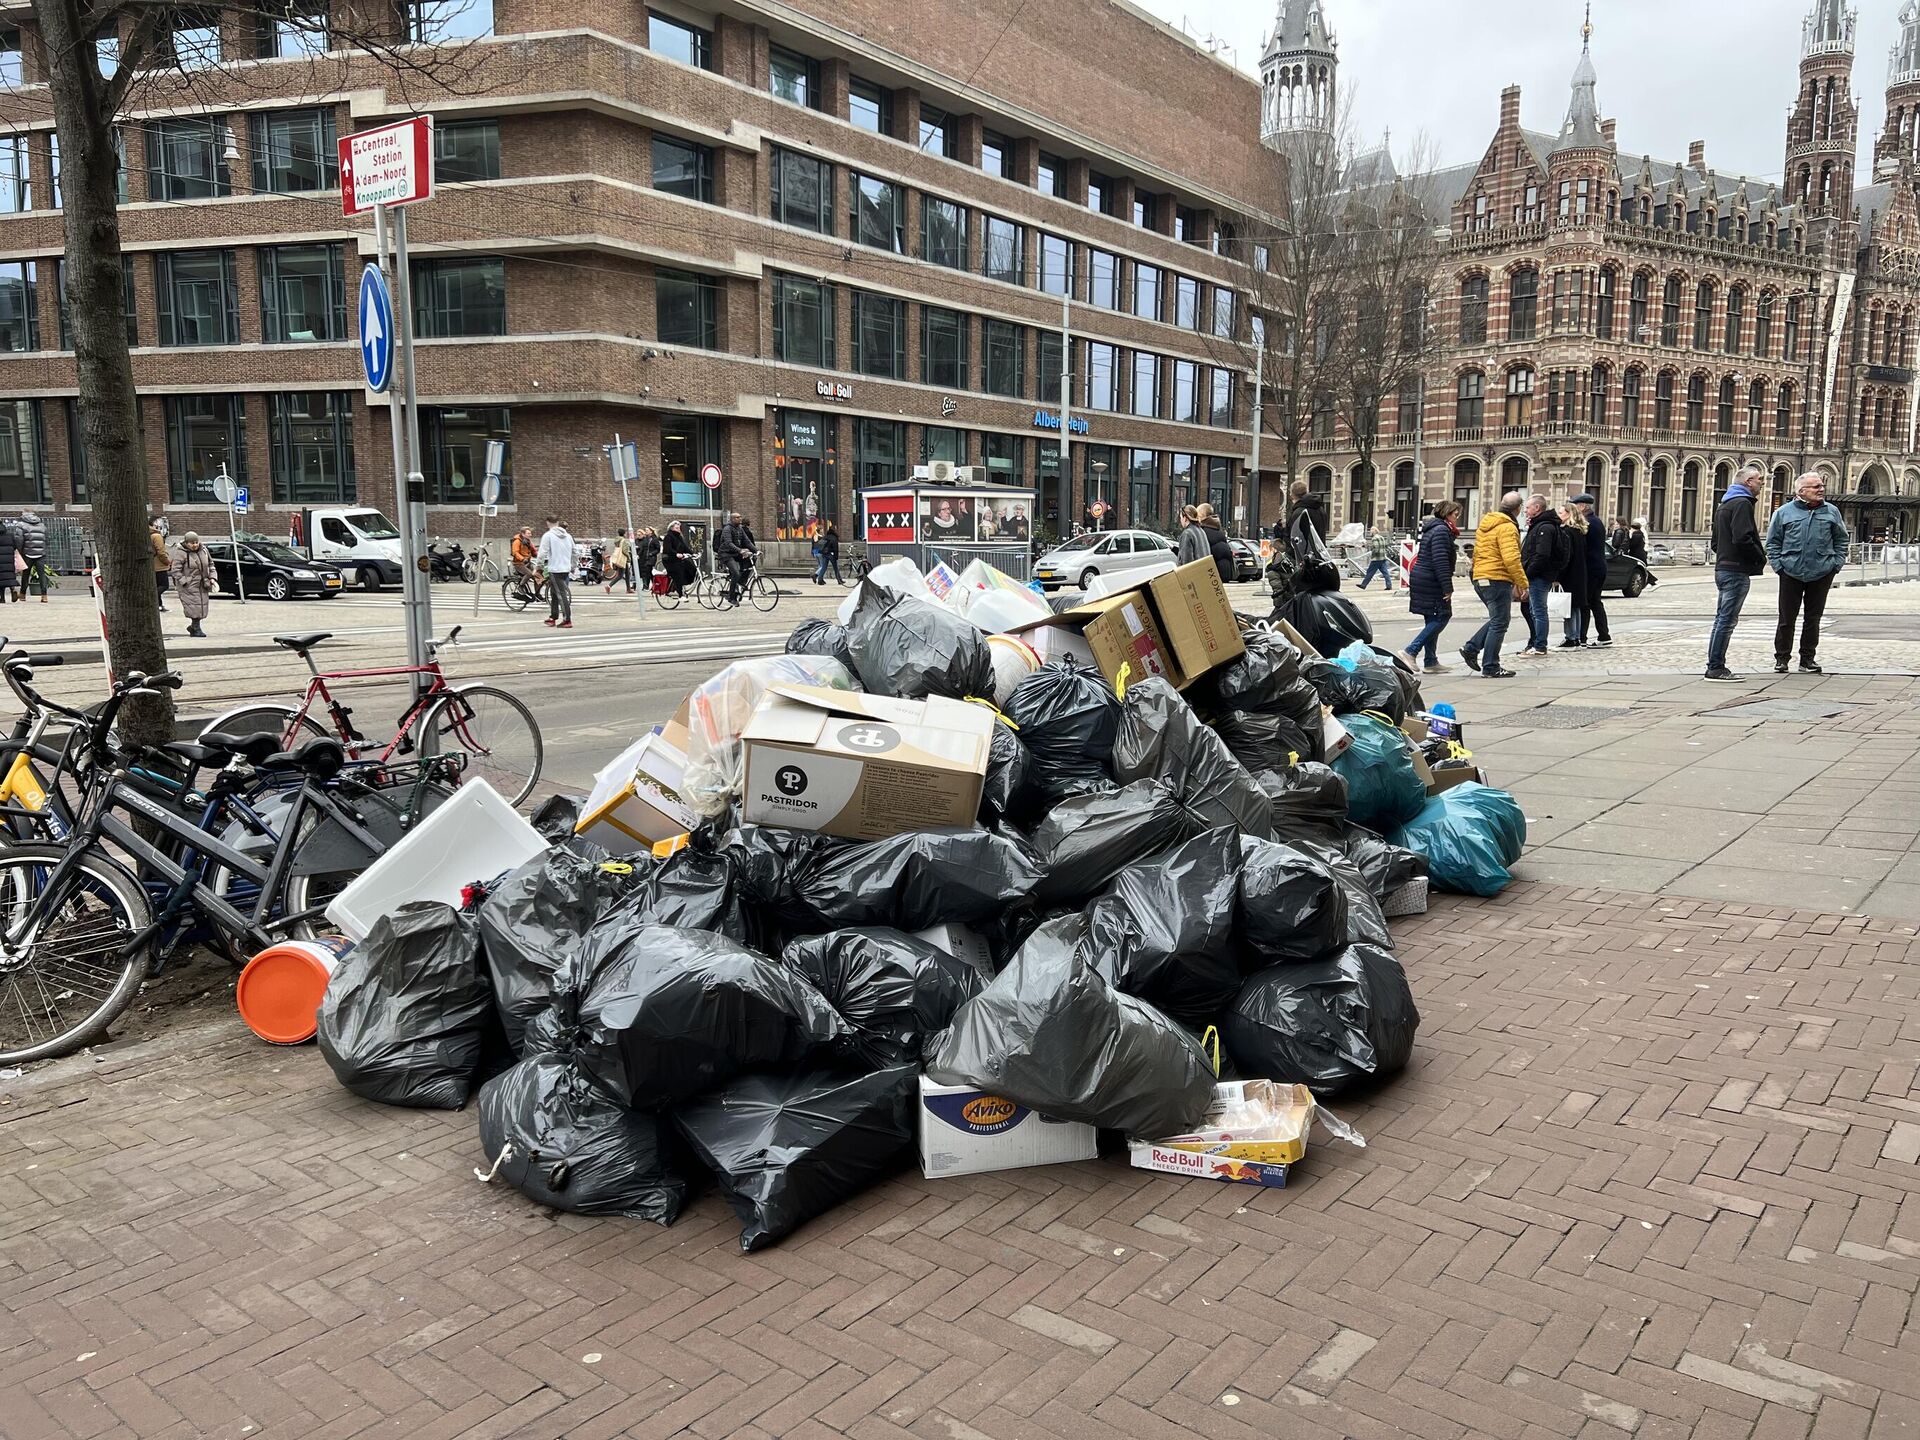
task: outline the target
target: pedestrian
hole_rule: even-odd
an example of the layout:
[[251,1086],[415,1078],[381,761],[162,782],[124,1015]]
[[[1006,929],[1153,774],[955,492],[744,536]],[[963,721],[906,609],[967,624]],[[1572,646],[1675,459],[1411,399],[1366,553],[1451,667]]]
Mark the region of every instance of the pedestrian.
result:
[[1634,521],[1630,524],[1626,550],[1629,555],[1644,565],[1648,563],[1648,545],[1642,522]]
[[1330,593],[1340,589],[1340,573],[1326,545],[1327,526],[1324,501],[1319,495],[1311,493],[1305,480],[1295,480],[1290,488],[1290,509],[1286,542],[1295,563],[1294,589],[1300,593]]
[[1509,491],[1503,496],[1498,509],[1482,516],[1477,528],[1472,570],[1474,590],[1487,609],[1488,619],[1460,651],[1463,661],[1487,678],[1514,678],[1516,672],[1503,668],[1499,650],[1510,623],[1512,606],[1517,601],[1525,603],[1530,592],[1521,558],[1521,543],[1517,520],[1524,500],[1519,491]]
[[159,610],[163,613],[167,610],[163,599],[169,586],[169,573],[173,564],[168,550],[166,531],[161,520],[157,518],[150,522],[149,544],[153,559]]
[[1205,502],[1196,507],[1196,528],[1205,539],[1206,555],[1212,559],[1223,585],[1231,582],[1235,567],[1234,555],[1230,543],[1225,536],[1213,507]]
[[625,582],[626,588],[631,589],[632,542],[626,529],[622,528],[606,545],[606,560],[603,593],[609,595],[614,584]]
[[825,585],[825,577],[830,567],[836,584],[845,586],[838,564],[840,541],[835,523],[829,520],[817,540],[817,565],[814,579],[816,584]]
[[1568,566],[1572,547],[1556,512],[1543,495],[1535,493],[1526,499],[1524,509],[1528,523],[1522,546],[1522,565],[1526,577],[1529,600],[1528,610],[1530,633],[1529,645],[1521,652],[1521,658],[1542,658],[1546,656],[1550,631],[1548,598]]
[[27,511],[17,521],[19,535],[17,547],[25,568],[15,567],[21,583],[18,599],[24,600],[29,586],[37,586],[41,603],[49,603],[49,575],[46,562],[47,548],[47,536],[44,522],[35,512]]
[[634,543],[634,563],[629,577],[631,582],[635,576],[650,590],[654,589],[653,576],[657,567],[662,547],[658,534],[652,527],[641,527],[636,533]]
[[663,539],[663,564],[668,577],[670,592],[677,597],[698,578],[698,566],[680,520],[671,522]]
[[1765,472],[1761,465],[1749,462],[1736,476],[1714,513],[1711,532],[1715,563],[1714,578],[1717,591],[1717,605],[1707,653],[1705,678],[1714,681],[1739,681],[1746,678],[1732,671],[1727,664],[1730,641],[1754,577],[1764,572],[1768,553],[1761,540],[1755,519],[1756,503]]
[[1185,565],[1209,556],[1210,542],[1198,524],[1198,510],[1194,504],[1186,504],[1181,508],[1183,527],[1178,537],[1176,565]]
[[1779,580],[1779,616],[1774,645],[1774,673],[1786,674],[1796,620],[1804,603],[1805,618],[1800,635],[1798,668],[1801,673],[1822,674],[1816,659],[1819,630],[1831,584],[1847,559],[1849,535],[1838,508],[1825,500],[1825,478],[1817,472],[1807,472],[1797,480],[1795,499],[1774,510],[1767,534],[1765,550]]
[[1453,578],[1456,570],[1459,505],[1450,499],[1438,502],[1429,516],[1423,521],[1417,543],[1417,555],[1408,580],[1409,609],[1426,621],[1402,652],[1410,663],[1430,674],[1446,673],[1450,668],[1438,662],[1438,638],[1452,618]]
[[1581,620],[1579,635],[1589,646],[1595,648],[1611,648],[1613,644],[1603,598],[1607,581],[1608,559],[1611,552],[1607,534],[1598,515],[1596,497],[1585,493],[1572,497],[1570,505],[1578,507],[1585,523],[1586,564],[1584,590],[1576,595],[1576,608]]
[[1630,548],[1631,533],[1628,520],[1624,517],[1616,517],[1609,535],[1609,547],[1614,551],[1622,553],[1631,553]]
[[576,543],[557,515],[547,515],[546,528],[535,553],[535,564],[546,574],[550,613],[545,625],[558,628],[573,628],[571,609],[571,587],[576,557]]
[[12,523],[0,522],[0,605],[12,600],[17,602],[22,596],[17,588],[18,578],[25,565],[19,546],[19,531]]
[[1568,542],[1565,565],[1560,578],[1560,587],[1572,598],[1569,613],[1563,624],[1563,637],[1560,648],[1581,648],[1585,643],[1582,599],[1587,589],[1587,542],[1585,517],[1578,508],[1570,503],[1558,507],[1557,514]]
[[[757,557],[757,546],[749,525],[739,511],[730,511],[727,523],[721,527],[715,540],[715,555],[727,572],[726,604],[736,605]],[[950,502],[944,500],[940,503],[950,509]]]
[[1395,548],[1389,535],[1376,525],[1369,534],[1368,539],[1370,560],[1358,588],[1365,591],[1376,571],[1382,576],[1387,591],[1391,593],[1395,587],[1392,562]]
[[172,557],[170,579],[188,623],[186,636],[205,638],[201,623],[209,614],[211,596],[216,585],[216,577],[211,556],[195,532],[189,531],[184,534],[181,544]]

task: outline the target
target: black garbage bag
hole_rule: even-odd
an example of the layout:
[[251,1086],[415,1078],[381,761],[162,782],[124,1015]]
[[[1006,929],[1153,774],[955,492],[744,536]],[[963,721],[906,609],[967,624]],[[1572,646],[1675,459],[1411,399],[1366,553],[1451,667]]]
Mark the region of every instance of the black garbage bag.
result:
[[1150,678],[1127,687],[1111,759],[1114,778],[1123,783],[1152,777],[1172,783],[1189,808],[1212,825],[1231,825],[1252,834],[1270,834],[1270,803],[1254,776],[1235,758],[1219,734],[1205,725],[1184,698],[1164,679]]
[[852,1028],[801,975],[729,939],[707,932],[654,925],[605,924],[553,979],[554,1003],[527,1027],[528,1047],[571,1054],[622,1103],[649,1110],[670,1107],[752,1068],[840,1062],[855,1052]]
[[506,1059],[506,1047],[481,952],[478,920],[437,902],[415,902],[377,919],[365,940],[346,953],[328,983],[317,1017],[318,1045],[340,1085],[365,1099],[414,1108],[460,1109],[494,1062]]
[[625,1216],[671,1226],[689,1194],[687,1178],[670,1162],[669,1132],[660,1116],[626,1108],[572,1059],[554,1054],[527,1057],[482,1086],[477,1103],[482,1149],[488,1163],[499,1162],[496,1173],[538,1204],[580,1214]]
[[1212,725],[1232,756],[1246,769],[1253,772],[1286,768],[1297,760],[1306,760],[1319,752],[1321,742],[1317,708],[1316,723],[1312,732],[1301,729],[1291,716],[1273,712],[1232,711],[1220,712],[1213,717]]
[[1099,974],[1083,955],[1088,929],[1086,917],[1072,914],[1042,924],[995,979],[956,1013],[953,1024],[931,1047],[926,1074],[937,1083],[974,1086],[1059,1120],[1074,1120],[1147,1138],[1182,1133],[1196,1124],[1209,1106],[1215,1077],[1195,1037],[1147,1002],[1121,992]]
[[1348,822],[1348,791],[1346,781],[1334,768],[1320,762],[1303,762],[1297,765],[1262,772],[1258,777],[1270,801],[1274,838],[1289,841],[1312,839],[1326,843],[1339,841]]
[[1391,664],[1361,663],[1351,670],[1333,659],[1317,659],[1306,662],[1304,673],[1324,703],[1340,716],[1364,712],[1386,714],[1397,727],[1406,717],[1405,696]]
[[864,579],[846,635],[854,656],[854,669],[866,691],[881,695],[919,700],[935,694],[956,699],[993,695],[993,663],[982,632],[965,619],[917,597],[893,593]]
[[1339,844],[1346,857],[1365,879],[1375,896],[1383,900],[1392,892],[1412,880],[1429,875],[1429,859],[1424,855],[1391,843],[1368,829],[1349,822],[1344,828]]
[[1097,971],[1124,993],[1144,999],[1185,1025],[1202,1026],[1217,1017],[1238,991],[1242,976],[1234,955],[1234,927],[1241,866],[1240,836],[1231,825],[1219,827],[1121,871],[1087,910],[1086,955]]
[[592,925],[646,881],[651,863],[599,862],[557,846],[511,872],[489,895],[478,910],[480,940],[496,1003],[510,1049],[517,1055],[523,1053],[523,1033],[528,1022],[549,1004],[551,974],[578,949]]
[[1373,638],[1372,626],[1357,604],[1350,598],[1336,593],[1297,594],[1284,609],[1283,615],[1322,656],[1334,656],[1355,640],[1370,644]]
[[1368,881],[1347,857],[1339,844],[1302,840],[1290,842],[1294,848],[1325,865],[1339,884],[1347,905],[1346,944],[1373,944],[1392,950],[1393,942],[1390,927],[1380,902]]
[[580,817],[581,801],[579,797],[557,794],[547,798],[531,816],[531,822],[538,833],[551,844],[565,844],[575,839],[574,833]]
[[845,627],[831,621],[816,618],[804,620],[794,629],[785,643],[785,653],[821,656],[838,660],[852,673],[857,673],[850,633]]
[[1413,747],[1407,736],[1395,726],[1369,715],[1351,714],[1341,719],[1353,743],[1334,760],[1333,767],[1347,783],[1349,815],[1353,821],[1381,832],[1411,820],[1427,802],[1426,787],[1415,768]]
[[1277,966],[1254,975],[1246,983],[1223,1022],[1222,1038],[1241,1074],[1306,1085],[1321,1099],[1332,1099],[1402,1070],[1410,1057],[1419,1017],[1403,968],[1393,954],[1378,946],[1353,945],[1333,957],[1309,964]]
[[1368,646],[1381,664],[1391,674],[1400,690],[1404,707],[1408,714],[1426,711],[1418,674],[1406,661],[1404,656],[1377,645]]
[[1236,933],[1242,967],[1251,972],[1271,965],[1316,960],[1348,944],[1349,904],[1339,879],[1324,860],[1306,850],[1281,842],[1242,836]]
[[740,1243],[744,1252],[762,1249],[863,1190],[899,1167],[914,1145],[919,1073],[917,1065],[900,1063],[863,1076],[820,1071],[747,1075],[675,1110],[675,1121],[701,1161],[712,1171],[743,1226]]
[[1025,901],[1039,883],[1042,874],[1034,854],[1018,839],[985,829],[909,832],[875,841],[860,842],[760,827],[742,827],[729,838],[728,851],[739,858],[755,899],[770,907],[788,931],[808,935],[853,926],[887,926],[913,932],[944,923],[970,924],[990,919]]
[[1243,634],[1244,652],[1235,659],[1204,674],[1188,692],[1196,705],[1207,711],[1240,710],[1270,713],[1301,705],[1300,717],[1304,723],[1309,709],[1315,724],[1318,718],[1318,699],[1303,679],[1301,654],[1284,636],[1263,630],[1249,630]]
[[1070,660],[1051,661],[1021,681],[1009,699],[1006,710],[1030,756],[1030,781],[1043,804],[1109,785],[1109,761],[1121,718],[1121,703],[1099,672]]
[[993,730],[979,816],[984,825],[1006,820],[1017,824],[1028,809],[1027,793],[1031,761],[1028,750],[1013,729],[1003,721],[996,721]]
[[610,914],[621,926],[658,925],[718,933],[748,947],[761,947],[769,941],[769,929],[751,904],[737,856],[721,845],[713,831],[703,828],[694,832],[688,845],[648,871],[643,882]]
[[1160,780],[1138,780],[1112,792],[1069,798],[1054,805],[1029,836],[1042,875],[1031,894],[1042,905],[1062,908],[1078,907],[1103,889],[1119,871],[1205,829],[1185,807],[1171,784]]
[[974,967],[905,932],[882,927],[855,927],[795,940],[783,950],[782,962],[808,980],[854,1029],[860,1054],[874,1067],[910,1062],[918,1065],[924,1040],[946,1028],[958,1006],[979,992],[986,980]]

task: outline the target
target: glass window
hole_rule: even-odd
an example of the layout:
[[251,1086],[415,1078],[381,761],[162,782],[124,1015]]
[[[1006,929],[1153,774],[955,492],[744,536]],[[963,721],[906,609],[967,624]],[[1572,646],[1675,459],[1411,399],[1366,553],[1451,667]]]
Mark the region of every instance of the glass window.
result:
[[904,426],[899,422],[859,419],[854,422],[855,440],[855,464],[858,488],[863,489],[901,484],[906,478]]
[[1551,326],[1555,334],[1581,333],[1585,325],[1587,273],[1582,270],[1562,270],[1554,274],[1553,281]]
[[1726,353],[1737,355],[1741,351],[1746,291],[1744,286],[1734,285],[1728,291],[1724,329],[1724,349]]
[[955,123],[952,116],[943,110],[922,104],[919,118],[919,148],[926,153],[951,158],[955,155],[957,141]]
[[1403,437],[1411,436],[1419,432],[1422,393],[1420,381],[1416,379],[1404,379],[1400,385],[1397,398],[1396,435]]
[[713,203],[713,151],[708,147],[656,133],[652,140],[652,183],[656,190],[708,204]]
[[1200,368],[1196,361],[1174,360],[1172,369],[1171,410],[1169,418],[1177,422],[1198,423],[1200,419],[1198,386]]
[[1061,378],[1065,366],[1062,336],[1058,331],[1039,331],[1036,341],[1037,397],[1040,401],[1058,404],[1061,397]]
[[1116,201],[1116,190],[1115,183],[1110,177],[1094,172],[1089,175],[1088,208],[1096,212],[1111,215]]
[[504,259],[499,257],[429,259],[411,262],[416,335],[425,338],[506,335]]
[[663,507],[706,510],[725,508],[727,486],[716,492],[706,491],[699,478],[700,468],[707,463],[720,461],[720,423],[712,418],[691,416],[668,416],[663,419],[660,446]]
[[1771,359],[1773,318],[1775,295],[1770,291],[1763,291],[1756,301],[1754,354],[1762,359]]
[[1618,272],[1611,268],[1603,268],[1598,273],[1596,281],[1595,304],[1595,332],[1598,339],[1609,340],[1614,339],[1615,294]]
[[1234,416],[1234,375],[1229,369],[1216,367],[1211,370],[1209,398],[1209,422],[1215,427],[1232,427]]
[[1786,307],[1783,340],[1785,360],[1792,361],[1798,359],[1801,301],[1799,296],[1789,296]]
[[274,193],[299,193],[336,187],[339,183],[334,114],[329,108],[276,113],[254,118],[254,189]]
[[0,503],[23,506],[51,503],[44,463],[44,437],[41,405],[39,401],[16,400],[0,402]]
[[1204,228],[1201,223],[1198,212],[1188,207],[1176,206],[1174,220],[1174,238],[1183,242],[1197,245],[1201,243]]
[[1039,260],[1040,264],[1039,287],[1044,293],[1060,296],[1071,296],[1073,284],[1072,245],[1065,238],[1043,232],[1039,233]]
[[435,183],[452,183],[499,179],[501,174],[499,126],[496,120],[476,120],[434,124]]
[[347,339],[344,298],[344,259],[340,245],[310,245],[269,248],[258,252],[262,314],[262,336],[265,343],[339,341]]
[[1678,346],[1682,282],[1678,276],[1672,276],[1665,281],[1659,343],[1664,346]]
[[963,269],[967,261],[967,209],[955,202],[923,194],[920,241],[920,258],[950,268]]
[[983,220],[983,274],[987,277],[1015,284],[1024,284],[1024,230],[1012,221],[988,215]]
[[1534,389],[1534,373],[1530,367],[1521,366],[1509,371],[1507,376],[1506,405],[1504,424],[1509,427],[1523,427],[1531,422],[1531,405]]
[[862,374],[891,379],[906,379],[905,304],[900,300],[857,291],[853,298],[854,371]]
[[801,106],[818,108],[820,100],[819,64],[812,59],[775,46],[770,53],[770,92],[776,97]]
[[1718,388],[1716,411],[1717,432],[1724,435],[1732,433],[1734,428],[1734,413],[1736,405],[1735,382],[1729,377],[1723,377]]
[[70,499],[73,504],[84,505],[90,502],[82,423],[77,399],[62,401],[68,440],[70,487]]
[[1701,431],[1704,425],[1705,377],[1697,374],[1689,378],[1687,391],[1685,428],[1690,431]]
[[860,244],[905,254],[904,210],[901,187],[893,183],[856,174],[850,178],[851,206],[849,236]]
[[1253,262],[1255,271],[1264,273],[1270,269],[1271,259],[1270,247],[1264,243],[1256,243],[1253,247]]
[[1228,287],[1215,285],[1212,290],[1211,333],[1218,338],[1231,338],[1234,332],[1235,309],[1236,301],[1234,292]]
[[1765,382],[1756,378],[1748,386],[1746,431],[1750,437],[1760,437],[1763,433],[1766,404]]
[[1025,395],[1024,373],[1025,330],[1015,323],[986,318],[983,322],[983,386],[988,393],[1017,398]]
[[674,270],[655,269],[657,337],[662,343],[709,349],[718,348],[717,321],[717,285],[712,277]]
[[95,33],[95,58],[100,73],[103,78],[111,78],[116,74],[119,66],[120,42],[115,22],[109,21]]
[[1673,425],[1673,413],[1675,380],[1674,371],[1664,371],[1657,376],[1656,384],[1654,429],[1671,430]]
[[509,409],[502,407],[442,407],[422,405],[418,411],[428,504],[474,503],[478,492],[478,477],[484,476],[488,441],[496,439],[506,442],[506,458],[501,477],[501,503],[512,503],[512,452]]
[[0,136],[0,213],[18,213],[32,208],[28,142],[25,136]]
[[922,433],[921,459],[924,463],[939,460],[949,461],[957,465],[965,464],[967,459],[967,433],[957,428],[925,426]]
[[1456,401],[1455,428],[1459,430],[1476,430],[1484,425],[1484,406],[1485,380],[1482,372],[1469,370],[1460,376],[1456,386]]
[[348,503],[356,500],[351,399],[342,392],[300,392],[268,395],[269,432],[273,503],[294,505]]
[[237,483],[247,479],[244,409],[239,396],[220,394],[197,394],[165,397],[170,502],[174,504],[218,505],[213,488],[214,478],[224,470]]
[[1647,343],[1652,337],[1649,320],[1650,298],[1650,276],[1643,272],[1632,277],[1630,292],[1628,330],[1625,339],[1632,343]]
[[234,345],[240,339],[237,315],[237,290],[233,252],[218,250],[180,251],[158,253],[154,260],[160,345]]
[[1531,267],[1525,267],[1513,273],[1509,282],[1509,298],[1508,337],[1510,341],[1525,341],[1534,339],[1536,331],[1539,272]]
[[37,288],[37,262],[0,262],[0,352],[23,352],[37,350],[39,346],[36,294]]
[[218,10],[182,9],[174,13],[169,24],[169,39],[174,65],[183,70],[201,68],[218,64],[221,57],[220,34],[220,18]]
[[1196,465],[1196,458],[1193,454],[1176,452],[1170,456],[1170,514],[1178,516],[1186,504],[1193,503]]
[[1092,304],[1108,310],[1118,310],[1120,306],[1120,260],[1115,254],[1091,248],[1088,252],[1089,282],[1089,299]]
[[47,135],[49,147],[50,175],[50,204],[52,208],[61,208],[63,204],[61,185],[61,160],[58,134],[50,130]]
[[983,133],[981,167],[984,173],[1004,178],[1007,174],[1008,158],[1011,149],[1011,142],[1001,135],[989,131]]
[[1132,205],[1132,222],[1136,227],[1151,228],[1153,205],[1151,196],[1137,192]]
[[648,15],[648,48],[671,59],[702,69],[712,70],[712,38],[710,32],[682,21],[655,12]]
[[1199,329],[1199,307],[1200,285],[1197,279],[1178,274],[1174,279],[1173,295],[1174,301],[1173,323],[1184,329]]
[[224,125],[216,120],[194,116],[146,122],[150,199],[172,201],[222,197],[230,193],[230,176],[225,156],[226,134]]
[[495,33],[492,0],[407,0],[408,39],[417,44],[444,44],[488,37]]
[[0,85],[19,88],[24,79],[21,33],[18,28],[10,27],[0,31]]
[[1595,367],[1591,373],[1588,400],[1587,422],[1594,425],[1608,424],[1609,372],[1605,365]]
[[1693,348],[1701,350],[1711,349],[1714,305],[1714,287],[1711,281],[1702,280],[1696,287],[1695,318],[1693,341]]
[[1143,449],[1128,450],[1129,501],[1128,518],[1130,523],[1137,526],[1150,526],[1158,519],[1159,470],[1159,452]]
[[1043,152],[1038,156],[1037,187],[1041,193],[1057,197],[1062,194],[1064,163],[1058,157]]
[[850,81],[849,96],[849,119],[855,126],[877,134],[890,134],[892,129],[892,97],[890,91],[880,85],[856,77]]
[[968,385],[968,327],[966,317],[956,311],[929,306],[921,306],[922,330],[921,339],[922,383],[952,389],[965,389]]
[[1134,268],[1134,297],[1133,312],[1137,317],[1157,320],[1161,318],[1163,272],[1159,268],[1136,261]]
[[833,184],[831,167],[821,160],[791,151],[775,149],[771,171],[771,190],[772,218],[777,222],[825,234],[832,234]]
[[1641,400],[1643,372],[1639,367],[1631,367],[1623,374],[1621,424],[1628,429],[1638,428],[1641,422]]
[[1087,345],[1087,374],[1085,392],[1085,402],[1090,409],[1105,411],[1118,410],[1118,382],[1117,378],[1118,350],[1114,345],[1090,341]]
[[1229,499],[1232,471],[1236,462],[1228,457],[1212,456],[1205,459],[1207,494],[1207,500],[1214,506],[1216,513],[1223,516],[1229,513]]
[[1157,417],[1160,412],[1160,357],[1149,352],[1135,351],[1132,358],[1132,385],[1130,408],[1132,414],[1145,417]]
[[[1022,482],[1024,445],[1021,437],[1002,434],[982,434],[982,461],[994,484],[1016,484]],[[1025,517],[1023,508],[1017,521],[1013,512],[995,523],[994,534],[1000,539],[1025,539]]]
[[1789,383],[1781,385],[1777,396],[1775,422],[1775,436],[1779,439],[1789,438],[1792,432],[1794,387]]
[[1461,344],[1480,344],[1486,341],[1489,291],[1488,277],[1476,274],[1461,281],[1459,330]]
[[331,46],[327,0],[283,0],[259,18],[260,57],[264,59],[313,57],[327,53]]
[[773,318],[775,358],[790,363],[830,368],[835,366],[834,288],[823,282],[782,275],[774,279]]

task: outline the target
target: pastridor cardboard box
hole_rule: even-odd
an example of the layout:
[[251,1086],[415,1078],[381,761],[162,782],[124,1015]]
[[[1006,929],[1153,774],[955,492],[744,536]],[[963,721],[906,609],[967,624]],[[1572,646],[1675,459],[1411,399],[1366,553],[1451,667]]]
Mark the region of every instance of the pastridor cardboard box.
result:
[[938,1085],[923,1076],[920,1083],[919,1139],[923,1175],[938,1178],[1097,1158],[1097,1131],[1087,1124],[1054,1119],[997,1096],[968,1087]]
[[877,839],[908,831],[968,827],[976,824],[995,717],[989,708],[939,697],[912,701],[802,685],[775,685],[761,698],[741,735],[746,757],[742,815],[748,823],[819,832],[854,839]]

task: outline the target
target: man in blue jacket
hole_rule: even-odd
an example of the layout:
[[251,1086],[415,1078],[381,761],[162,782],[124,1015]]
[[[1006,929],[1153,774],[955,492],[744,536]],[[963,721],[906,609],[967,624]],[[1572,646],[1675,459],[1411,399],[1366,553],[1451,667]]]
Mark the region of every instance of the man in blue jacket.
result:
[[1786,674],[1797,620],[1804,602],[1805,616],[1799,643],[1799,672],[1821,674],[1816,655],[1820,624],[1832,582],[1846,561],[1850,537],[1837,508],[1825,499],[1825,478],[1816,471],[1800,476],[1796,486],[1796,498],[1774,511],[1768,530],[1765,552],[1779,579],[1779,617],[1775,635],[1775,674]]

